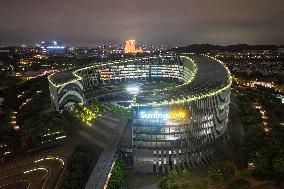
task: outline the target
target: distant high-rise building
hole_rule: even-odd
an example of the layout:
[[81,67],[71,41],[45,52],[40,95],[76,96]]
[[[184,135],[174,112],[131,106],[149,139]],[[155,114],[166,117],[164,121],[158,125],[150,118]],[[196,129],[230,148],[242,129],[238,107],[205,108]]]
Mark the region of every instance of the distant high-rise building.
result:
[[61,54],[64,53],[66,50],[66,46],[63,46],[63,43],[58,41],[54,41],[50,42],[50,41],[47,42],[43,41],[40,46],[42,50],[43,53]]
[[140,49],[136,49],[136,44],[135,40],[127,40],[125,43],[125,53],[141,53],[144,52]]

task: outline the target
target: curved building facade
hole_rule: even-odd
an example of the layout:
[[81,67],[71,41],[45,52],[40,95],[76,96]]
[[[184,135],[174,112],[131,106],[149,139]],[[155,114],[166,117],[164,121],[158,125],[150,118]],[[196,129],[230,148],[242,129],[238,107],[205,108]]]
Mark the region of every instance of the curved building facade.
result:
[[178,83],[175,87],[139,92],[133,100],[132,105],[133,114],[132,118],[133,122],[132,131],[132,143],[134,167],[141,172],[149,172],[161,170],[168,170],[176,166],[189,166],[201,163],[214,153],[218,148],[226,139],[231,87],[231,79],[229,71],[222,62],[211,57],[200,55],[191,55],[187,56],[161,56],[147,57],[117,61],[105,63],[76,70],[63,79],[66,81],[60,83],[60,76],[53,75],[49,77],[51,97],[57,110],[69,106],[75,103],[84,103],[86,94],[97,86],[112,84],[130,81],[147,81],[166,80]]

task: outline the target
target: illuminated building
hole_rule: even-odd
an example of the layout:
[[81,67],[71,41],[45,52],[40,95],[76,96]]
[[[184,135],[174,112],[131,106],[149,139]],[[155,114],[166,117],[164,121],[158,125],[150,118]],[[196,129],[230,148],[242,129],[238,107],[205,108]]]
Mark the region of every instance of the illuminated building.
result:
[[0,53],[5,53],[21,55],[27,55],[27,54],[31,55],[39,53],[43,52],[42,51],[42,49],[38,47],[28,46],[30,47],[23,46],[25,47],[5,47],[1,48],[0,46]]
[[41,48],[43,53],[50,54],[61,54],[65,52],[66,50],[66,46],[64,46],[62,42],[56,41],[48,42],[42,41],[41,44],[40,48]]
[[127,40],[125,43],[125,53],[141,53],[144,52],[140,49],[138,49],[136,48],[136,44],[135,40]]
[[128,90],[138,92],[132,102],[132,145],[131,150],[133,154],[134,169],[143,172],[148,172],[157,171],[161,169],[168,170],[177,166],[183,167],[193,165],[197,165],[207,161],[206,158],[218,151],[226,141],[228,137],[227,128],[230,98],[231,86],[232,81],[228,70],[223,63],[218,60],[211,57],[200,55],[179,56],[169,55],[162,56],[149,56],[113,61],[78,69],[72,72],[55,74],[49,77],[50,90],[52,101],[56,109],[59,110],[71,106],[75,103],[83,103],[87,101],[85,94],[96,87],[106,85],[131,81],[141,82],[162,81],[160,80],[178,83],[175,87],[152,90],[145,90],[139,91],[138,87],[129,87]]

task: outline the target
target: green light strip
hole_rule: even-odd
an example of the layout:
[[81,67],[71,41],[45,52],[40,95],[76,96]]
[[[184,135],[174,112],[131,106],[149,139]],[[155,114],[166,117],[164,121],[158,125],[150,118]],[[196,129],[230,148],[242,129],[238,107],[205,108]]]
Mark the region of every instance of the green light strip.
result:
[[195,95],[187,96],[186,99],[179,99],[173,100],[173,99],[169,101],[165,101],[158,103],[156,102],[139,104],[135,102],[135,98],[131,105],[132,106],[159,106],[166,105],[179,104],[196,100],[208,97],[213,96],[222,92],[230,88],[232,83],[232,78],[229,70],[223,62],[213,57],[206,55],[204,56],[211,58],[220,63],[224,66],[227,72],[229,78],[229,82],[227,85],[220,89],[215,90],[205,94]]
[[[232,81],[231,75],[229,70],[223,62],[213,57],[207,55],[203,55],[210,58],[218,62],[224,66],[227,72],[229,79],[229,83],[225,86],[224,87],[210,92],[205,94],[196,95],[192,95],[185,98],[187,99],[179,99],[161,102],[160,103],[154,102],[150,103],[146,103],[140,104],[136,103],[136,99],[133,99],[131,106],[156,106],[167,105],[178,104],[192,101],[215,95],[224,91],[231,87]],[[61,84],[55,84],[52,80],[51,78],[53,74],[47,77],[49,81],[54,87],[58,87],[81,80],[82,80],[82,77],[76,72],[86,69],[98,67],[97,65],[93,65],[95,66],[90,66],[83,68],[81,68],[72,72],[73,75],[77,77],[77,78]],[[172,88],[181,87],[179,86],[187,85],[192,82],[192,81],[195,77],[198,70],[198,67],[194,60],[186,56],[180,56],[189,60],[193,63],[194,68],[193,75],[187,82],[177,86],[173,87]],[[117,61],[115,62],[110,62],[103,64],[105,65],[109,65],[118,64],[124,61]],[[168,89],[164,89],[162,90],[172,89],[170,88],[166,88]]]
[[55,74],[52,74],[48,76],[48,80],[53,86],[57,88],[67,84],[76,82],[77,81],[82,80],[82,77],[78,75],[76,74],[78,73],[75,73],[77,70],[71,73],[78,78],[71,80],[70,81],[59,84],[55,84],[51,77]]
[[[76,81],[82,80],[82,78],[77,72],[84,70],[84,69],[95,68],[99,66],[108,66],[116,64],[126,63],[129,62],[133,62],[134,60],[132,59],[128,59],[124,60],[114,61],[110,62],[102,63],[99,65],[95,65],[89,66],[82,68],[80,68],[72,72],[72,74],[78,78],[71,80],[70,81],[59,84],[57,84],[53,81],[51,77],[53,77],[51,76],[55,74],[53,74],[49,75],[48,78],[49,82],[55,87],[59,87],[67,84],[72,83]],[[143,60],[141,58],[137,59],[135,59],[136,62],[138,60],[141,61]],[[193,59],[192,61],[189,57],[185,57],[185,56],[183,57],[190,59],[193,63]],[[151,58],[158,58],[156,57],[148,57]],[[164,56],[167,57],[169,58],[169,56]],[[146,58],[145,60],[147,60]],[[196,68],[196,65],[195,66]]]

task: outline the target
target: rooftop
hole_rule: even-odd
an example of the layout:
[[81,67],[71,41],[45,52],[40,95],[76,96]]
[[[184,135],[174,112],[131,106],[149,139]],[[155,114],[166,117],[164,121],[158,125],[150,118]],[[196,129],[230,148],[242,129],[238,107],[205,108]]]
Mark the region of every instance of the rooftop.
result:
[[139,104],[155,102],[162,102],[168,100],[182,99],[189,96],[193,95],[202,94],[208,93],[221,88],[225,86],[229,83],[229,75],[225,67],[220,63],[212,58],[201,55],[192,55],[189,57],[194,60],[197,66],[197,72],[194,79],[189,84],[180,86],[181,87],[175,87],[168,90],[156,91],[142,91],[136,98],[136,102]]
[[[136,97],[136,103],[139,104],[153,103],[154,102],[158,103],[191,97],[198,95],[207,94],[213,92],[226,86],[230,83],[230,76],[228,71],[225,66],[216,60],[212,58],[202,55],[190,55],[189,57],[194,61],[197,68],[197,71],[193,79],[187,84],[177,86],[164,89],[160,89],[141,91]],[[184,64],[186,67],[186,62],[180,62],[174,57],[168,59],[158,58],[152,58],[148,59],[146,58],[129,61],[129,60],[116,62],[114,63],[121,64],[164,64],[177,64],[179,65]],[[73,70],[57,73],[51,76],[50,79],[54,84],[59,85],[63,84],[70,81],[77,79],[77,77],[73,74]],[[100,66],[107,68],[115,65],[111,62]]]
[[53,74],[50,78],[50,79],[54,84],[58,85],[63,84],[67,82],[71,81],[75,79],[77,79],[77,77],[73,74],[72,70],[67,70],[69,71],[60,72]]

